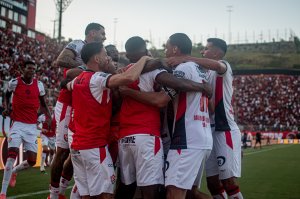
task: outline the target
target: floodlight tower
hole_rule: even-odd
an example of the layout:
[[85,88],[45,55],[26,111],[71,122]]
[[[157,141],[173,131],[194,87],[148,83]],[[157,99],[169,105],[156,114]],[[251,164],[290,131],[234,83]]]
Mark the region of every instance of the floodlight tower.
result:
[[62,19],[62,14],[67,8],[71,3],[74,0],[55,0],[56,6],[56,8],[59,14],[59,18],[58,22],[59,20],[58,29],[58,40],[60,44],[61,42],[61,35]]
[[229,13],[228,28],[228,43],[231,44],[232,35],[231,28],[231,12],[233,11],[233,7],[234,6],[230,5],[228,6],[227,7],[227,12]]

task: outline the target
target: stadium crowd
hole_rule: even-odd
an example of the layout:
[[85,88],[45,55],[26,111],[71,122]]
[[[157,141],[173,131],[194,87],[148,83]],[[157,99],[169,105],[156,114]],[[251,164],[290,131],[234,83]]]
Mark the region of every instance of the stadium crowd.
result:
[[47,100],[49,100],[49,103],[55,103],[55,91],[57,91],[60,77],[58,74],[60,74],[58,67],[53,67],[53,62],[66,44],[66,43],[59,44],[54,40],[47,37],[43,43],[35,39],[30,38],[23,34],[15,33],[8,29],[2,29],[1,27],[0,32],[0,80],[1,90],[5,89],[5,82],[7,82],[11,79],[15,77],[20,76],[19,67],[22,66],[23,62],[27,60],[34,60],[38,67],[36,73],[38,79],[44,83],[46,90],[48,90],[47,96]]
[[263,74],[259,75],[243,75],[235,76],[234,84],[236,91],[235,89],[234,109],[237,115],[237,122],[242,125],[251,125],[255,126],[255,130],[272,130],[276,131],[289,130],[296,130],[298,124],[299,126],[300,116],[300,100],[299,96],[300,90],[300,76],[286,75],[270,75]]
[[[240,76],[235,76],[234,84],[235,88],[234,105],[234,109],[236,113],[236,118],[239,124],[244,125],[254,125],[256,130],[293,130],[300,120],[300,102],[299,98],[300,84],[300,77],[288,75],[242,75]],[[36,75],[44,84],[47,91],[47,100],[51,106],[55,104],[59,86],[60,74],[60,67],[53,67],[53,62],[67,43],[58,44],[56,41],[47,37],[44,42],[37,41],[22,34],[15,33],[10,30],[0,28],[0,77],[1,95],[5,87],[5,83],[11,79],[20,75],[18,67],[26,60],[31,59],[35,60],[38,67]]]

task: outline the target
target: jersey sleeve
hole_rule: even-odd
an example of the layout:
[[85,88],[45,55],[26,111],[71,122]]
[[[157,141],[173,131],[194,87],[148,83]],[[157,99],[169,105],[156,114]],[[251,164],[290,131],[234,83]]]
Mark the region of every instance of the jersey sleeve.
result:
[[40,81],[38,81],[38,85],[40,96],[44,96],[46,94],[45,91],[43,83]]
[[68,49],[71,50],[77,57],[78,53],[79,55],[83,45],[83,41],[79,40],[75,40],[67,44],[68,45],[64,48],[66,49]]
[[191,80],[192,76],[192,72],[190,64],[187,64],[192,62],[185,62],[187,63],[183,63],[177,66],[173,72],[173,75],[178,78],[189,79]]
[[13,79],[9,81],[8,86],[7,88],[8,92],[14,92],[17,86],[18,82],[18,80],[17,79]]
[[46,121],[46,118],[44,114],[43,114],[39,116],[37,120],[39,122],[37,123],[42,123]]
[[107,83],[107,82],[111,76],[111,74],[101,72],[97,72],[91,77],[90,84],[90,90],[94,98],[100,103],[102,102],[102,99],[104,92],[110,92],[110,89],[106,87]]

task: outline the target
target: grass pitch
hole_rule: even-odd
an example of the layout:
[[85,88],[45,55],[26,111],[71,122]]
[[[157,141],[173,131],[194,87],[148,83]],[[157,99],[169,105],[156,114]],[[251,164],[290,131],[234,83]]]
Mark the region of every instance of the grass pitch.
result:
[[[261,149],[248,149],[244,150],[244,156],[242,160],[242,178],[239,179],[241,191],[246,199],[299,199],[300,193],[300,145],[275,145],[271,146],[265,146]],[[18,174],[16,187],[7,189],[9,198],[40,199],[46,199],[48,193],[48,189],[50,178],[49,169],[47,169],[48,175],[41,174],[38,168],[32,168]],[[207,193],[205,182],[203,182],[201,190]],[[2,180],[3,171],[0,171],[0,177]],[[68,197],[71,190],[67,189],[67,195]]]

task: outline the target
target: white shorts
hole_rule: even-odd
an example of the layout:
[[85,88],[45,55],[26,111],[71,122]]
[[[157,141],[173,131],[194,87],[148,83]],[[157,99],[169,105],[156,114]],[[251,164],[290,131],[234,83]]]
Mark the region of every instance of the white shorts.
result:
[[37,136],[38,132],[37,131],[36,124],[28,124],[15,121],[9,131],[7,140],[8,142],[8,148],[14,147],[19,148],[21,144],[22,143],[23,143],[25,151],[31,151],[37,153]]
[[68,137],[68,141],[69,147],[71,150],[71,146],[73,139],[74,132],[69,129],[68,130],[68,134],[67,132]]
[[68,149],[69,149],[68,138],[68,127],[70,120],[71,108],[72,107],[58,101],[57,102],[55,108],[55,117],[57,126],[56,129],[56,146],[61,148]]
[[163,149],[161,139],[158,137],[146,134],[137,134],[125,137],[119,140],[119,156],[121,177],[121,181],[126,185],[131,184],[136,181],[138,186],[146,186],[158,184],[164,184],[163,173]]
[[83,196],[87,195],[94,196],[100,195],[102,193],[113,193],[114,189],[114,185],[116,182],[116,176],[114,172],[114,169],[111,157],[106,146],[106,147],[97,148],[84,150],[77,150],[71,149],[71,157],[74,169],[74,179],[80,194]]
[[43,134],[41,134],[42,144],[43,147],[46,146],[50,148],[51,150],[55,150],[55,144],[56,140],[55,137],[48,137]]
[[208,158],[210,154],[211,150],[209,149],[184,149],[178,150],[170,149],[167,156],[167,161],[165,177],[165,186],[173,185],[178,188],[189,190],[191,190],[193,185],[199,185],[201,181],[202,175],[203,166],[205,162]]
[[208,177],[218,175],[220,180],[227,179],[233,177],[241,177],[241,134],[239,129],[231,131],[216,131],[212,133],[213,139],[213,149],[211,155],[208,160],[206,164],[206,176]]

